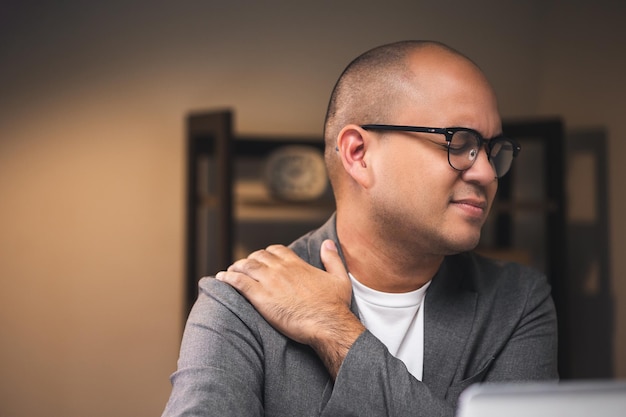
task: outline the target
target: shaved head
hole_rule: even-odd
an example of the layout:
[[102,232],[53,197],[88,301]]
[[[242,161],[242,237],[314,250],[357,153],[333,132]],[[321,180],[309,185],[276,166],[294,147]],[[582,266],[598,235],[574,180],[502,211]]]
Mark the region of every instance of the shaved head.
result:
[[409,59],[412,55],[421,51],[431,49],[469,61],[469,59],[455,50],[441,43],[430,41],[402,41],[377,47],[364,53],[352,61],[341,74],[332,92],[325,120],[324,133],[326,148],[326,162],[331,182],[336,188],[337,173],[340,163],[335,151],[337,137],[342,128],[349,124],[386,123],[410,95],[415,88],[416,75]]

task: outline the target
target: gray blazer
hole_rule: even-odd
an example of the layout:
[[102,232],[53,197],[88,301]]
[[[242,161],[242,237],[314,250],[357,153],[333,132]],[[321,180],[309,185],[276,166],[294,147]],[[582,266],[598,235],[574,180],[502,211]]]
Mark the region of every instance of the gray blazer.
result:
[[[200,283],[200,294],[187,321],[176,372],[171,377],[173,388],[163,416],[282,416],[286,417],[317,416],[453,416],[459,394],[473,382],[488,381],[558,379],[556,364],[557,340],[555,312],[548,283],[543,275],[520,265],[489,260],[471,253],[446,257],[428,290],[425,301],[423,383],[414,378],[401,361],[392,356],[381,342],[367,331],[360,336],[349,351],[334,383],[312,348],[292,341],[273,329],[241,295],[231,287],[212,278],[203,278]],[[291,245],[295,252],[310,264],[322,268],[319,252],[322,241],[328,238],[337,240],[334,215],[323,227],[304,236]],[[359,315],[353,302],[353,312]]]

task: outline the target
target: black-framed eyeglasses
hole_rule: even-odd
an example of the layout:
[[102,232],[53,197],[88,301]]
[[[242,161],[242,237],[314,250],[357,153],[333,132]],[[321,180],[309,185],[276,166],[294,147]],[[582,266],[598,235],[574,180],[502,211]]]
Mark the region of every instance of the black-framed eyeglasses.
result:
[[364,124],[361,128],[374,131],[395,131],[425,133],[442,134],[446,137],[449,166],[458,171],[464,171],[472,167],[478,156],[480,150],[485,144],[488,159],[498,179],[504,176],[509,170],[513,160],[521,150],[520,144],[516,141],[501,135],[488,139],[483,138],[481,134],[472,129],[460,127],[440,128],[378,124]]

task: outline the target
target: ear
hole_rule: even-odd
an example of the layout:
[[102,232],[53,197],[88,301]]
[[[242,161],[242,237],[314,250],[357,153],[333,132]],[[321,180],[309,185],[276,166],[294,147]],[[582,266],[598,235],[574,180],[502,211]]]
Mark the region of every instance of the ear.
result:
[[364,130],[357,125],[346,125],[339,133],[337,139],[337,149],[344,168],[349,175],[359,184],[365,188],[369,188],[373,182],[373,173],[369,165],[370,157],[368,153],[370,138],[368,132]]

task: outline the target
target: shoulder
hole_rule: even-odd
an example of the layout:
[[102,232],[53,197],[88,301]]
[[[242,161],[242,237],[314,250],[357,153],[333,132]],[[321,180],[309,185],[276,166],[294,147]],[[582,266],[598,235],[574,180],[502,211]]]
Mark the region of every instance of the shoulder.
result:
[[204,326],[208,325],[229,326],[234,323],[238,325],[244,325],[256,333],[265,322],[260,315],[248,301],[238,292],[234,288],[227,284],[217,280],[213,277],[204,277],[199,282],[197,299],[193,306],[188,319],[188,323]]
[[440,285],[456,288],[476,293],[479,298],[479,303],[484,302],[500,305],[504,308],[527,308],[529,304],[548,302],[551,297],[551,288],[545,274],[533,268],[514,262],[488,258],[472,252],[447,257],[436,279],[440,278]]
[[493,287],[525,287],[547,284],[547,280],[545,275],[539,271],[531,267],[514,262],[490,258],[483,256],[473,252],[467,252],[460,254],[447,257],[445,263],[448,271],[455,271],[455,273],[461,275],[464,286],[478,291],[487,289]]
[[[212,324],[234,322],[248,326],[252,330],[258,329],[264,332],[268,324],[246,298],[229,285],[217,280],[212,276],[201,278],[198,287],[198,296],[187,321],[201,325]],[[319,253],[322,241],[329,238],[336,238],[334,214],[323,226],[301,237],[288,246],[306,262],[319,268],[322,264]]]

